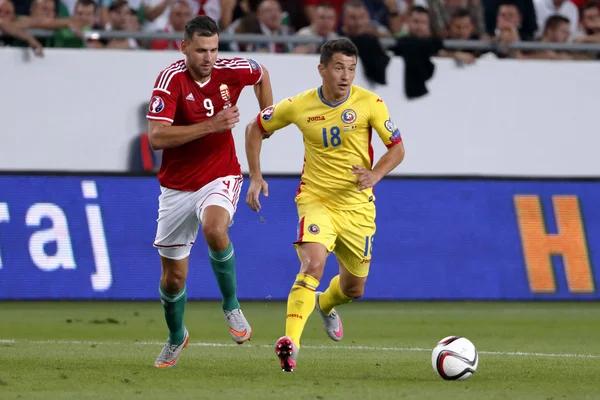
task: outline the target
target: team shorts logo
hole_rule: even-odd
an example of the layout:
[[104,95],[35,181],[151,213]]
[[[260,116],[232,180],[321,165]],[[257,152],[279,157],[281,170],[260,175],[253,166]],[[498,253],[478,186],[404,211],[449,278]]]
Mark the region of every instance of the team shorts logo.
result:
[[165,105],[165,104],[162,98],[158,96],[154,96],[151,101],[149,105],[149,111],[152,113],[159,113],[164,109]]
[[397,129],[391,118],[386,121],[385,122],[385,126],[386,130],[387,130],[391,133],[392,133]]
[[274,107],[273,106],[269,106],[271,107],[268,107],[261,112],[261,118],[266,121],[269,121],[272,117],[274,111]]
[[308,230],[310,233],[315,234],[315,235],[320,233],[320,228],[315,224],[311,224],[310,226],[309,224]]
[[341,117],[343,122],[347,124],[351,124],[356,121],[356,113],[354,110],[350,109],[345,109],[347,110],[344,110]]

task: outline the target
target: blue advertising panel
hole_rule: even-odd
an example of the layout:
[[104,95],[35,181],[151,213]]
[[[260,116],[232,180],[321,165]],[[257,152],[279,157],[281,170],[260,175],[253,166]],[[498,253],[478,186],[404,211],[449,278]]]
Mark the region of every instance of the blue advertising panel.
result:
[[[409,179],[385,179],[376,186],[377,230],[373,244],[373,260],[364,298],[388,300],[518,300],[600,299],[597,288],[600,282],[600,181]],[[159,256],[152,245],[155,234],[159,188],[155,177],[101,176],[40,176],[2,175],[0,179],[0,299],[156,299],[160,272]],[[248,183],[244,182],[240,203],[230,233],[236,252],[239,297],[243,299],[285,299],[299,267],[299,262],[292,244],[296,236],[297,218],[294,198],[299,178],[289,177],[269,177],[269,197],[262,201],[263,209],[258,215],[243,204]],[[219,292],[209,263],[206,245],[200,236],[192,250],[187,293],[190,299],[219,299]],[[337,269],[335,258],[330,256],[321,285],[324,289]]]

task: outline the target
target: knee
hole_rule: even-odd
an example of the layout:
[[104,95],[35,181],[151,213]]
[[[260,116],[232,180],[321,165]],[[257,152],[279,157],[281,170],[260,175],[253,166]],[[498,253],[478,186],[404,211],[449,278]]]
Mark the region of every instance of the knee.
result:
[[174,270],[165,270],[162,275],[161,282],[163,289],[168,293],[174,294],[180,292],[184,288],[186,279],[185,275],[182,271]]
[[202,231],[206,241],[210,248],[215,251],[221,251],[226,249],[229,244],[228,229],[226,225],[215,223],[208,223],[202,225]]
[[310,258],[302,261],[301,269],[301,273],[303,273],[314,277],[318,280],[320,280],[322,276],[325,264],[325,260],[318,257]]
[[341,290],[343,294],[347,297],[354,299],[357,299],[363,296],[364,292],[364,284],[357,283],[354,283],[346,285],[341,285]]

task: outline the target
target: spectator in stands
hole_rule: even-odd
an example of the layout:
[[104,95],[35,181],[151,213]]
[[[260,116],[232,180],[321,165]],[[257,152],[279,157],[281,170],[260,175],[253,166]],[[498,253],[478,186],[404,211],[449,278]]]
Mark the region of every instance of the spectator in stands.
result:
[[391,37],[390,31],[384,26],[377,22],[370,19],[368,11],[365,4],[362,0],[349,0],[343,5],[342,25],[338,33],[343,36],[352,37],[367,34],[371,34],[381,38],[384,37]]
[[[321,0],[298,0],[303,1],[304,5],[304,11],[308,21],[312,24],[314,19],[316,16],[316,10],[317,6]],[[335,11],[336,16],[339,18],[343,13],[344,4],[348,2],[345,0],[330,0],[330,4],[331,4]]]
[[[475,28],[471,14],[466,8],[455,12],[450,21],[450,38],[458,40],[468,40],[476,38]],[[423,7],[417,6],[412,8],[408,22],[408,35],[413,37],[430,38],[435,35],[432,34],[431,23],[428,10]],[[477,53],[467,50],[452,50],[440,49],[436,55],[440,57],[450,57],[462,64],[473,64],[478,55]]]
[[570,35],[575,35],[578,29],[579,21],[579,13],[577,7],[569,0],[535,0],[535,13],[536,11],[538,29],[537,36],[545,35],[546,27],[546,22],[548,18],[554,15],[559,15],[568,19],[570,26]]
[[511,43],[516,42],[521,40],[519,29],[522,19],[520,12],[516,6],[509,4],[502,4],[499,9],[496,27],[496,34],[494,38],[499,44],[500,48],[493,53],[499,58],[522,58],[522,53],[518,50],[512,50],[508,47]]
[[[448,39],[459,40],[478,40],[479,36],[474,25],[472,15],[468,9],[458,9],[452,16],[450,20]],[[449,50],[443,49],[437,54],[442,57],[453,57],[459,61],[466,64],[470,64],[474,62],[476,58],[480,55],[479,51],[466,49],[455,50],[457,49]]]
[[[485,25],[487,33],[490,37],[498,37],[504,28],[505,34],[509,25],[516,25],[520,40],[533,40],[536,32],[538,28],[533,0],[484,0],[484,5]],[[499,20],[503,20],[502,28],[498,26]]]
[[[312,24],[299,30],[296,35],[298,36],[315,37],[320,37],[324,42],[330,40],[338,38],[338,36],[335,32],[336,20],[337,20],[335,10],[331,4],[332,3],[319,3],[316,7]],[[309,54],[309,53],[316,54],[320,52],[321,44],[302,44],[294,47],[294,52]]]
[[[250,14],[232,23],[228,31],[237,34],[261,34],[268,37],[289,35],[292,33],[288,25],[283,24],[283,13],[280,4],[275,0],[263,0],[260,4],[255,15]],[[241,43],[233,42],[229,45],[232,51],[252,51],[276,53],[286,53],[292,51],[293,45],[286,43],[275,43],[271,42],[255,43]]]
[[142,30],[142,26],[139,18],[138,11],[133,8],[130,7],[126,19],[126,25],[125,30],[128,31],[132,31],[136,32]]
[[[109,6],[109,21],[104,30],[125,31],[133,30],[136,28],[132,23],[132,13],[136,14],[134,9],[133,11],[126,0],[117,0]],[[117,49],[137,49],[138,45],[136,40],[131,38],[125,38],[123,39],[113,39],[103,40],[106,48]]]
[[[36,0],[32,2],[30,12],[28,16],[19,16],[14,18],[14,23],[20,28],[24,30],[31,29],[40,29],[53,30],[68,29],[80,38],[82,35],[83,22],[76,18],[56,18],[55,15],[56,6],[53,0]],[[54,45],[53,38],[36,39],[45,46],[50,47]],[[23,45],[18,43],[14,45]]]
[[[388,28],[392,34],[400,33],[408,16],[408,2],[405,0],[370,0],[365,2],[369,15],[370,19]],[[425,4],[426,4],[426,0],[416,0]]]
[[[581,26],[583,33],[579,36],[572,40],[577,43],[581,43],[600,44],[600,4],[596,2],[591,2],[582,7],[581,12]],[[595,59],[600,60],[600,53],[575,53],[573,58],[580,59]]]
[[37,0],[32,3],[30,10],[30,17],[37,19],[54,19],[56,16],[56,5],[54,0]]
[[[94,0],[77,0],[74,6],[73,14],[72,18],[77,20],[81,23],[83,31],[94,29],[101,30],[102,28],[96,22],[96,18],[97,6]],[[54,46],[57,47],[80,48],[84,47],[97,48],[105,47],[98,39],[89,39],[85,41],[81,38],[74,34],[72,30],[63,28],[55,32],[54,39]]]
[[483,8],[479,0],[419,0],[425,3],[424,7],[428,9],[432,23],[431,25],[433,34],[439,37],[444,38],[448,37],[452,16],[458,11],[467,10],[477,30],[483,32],[485,27],[484,25]]
[[219,22],[221,11],[220,0],[142,0],[142,6],[146,8],[143,20],[143,31],[164,31],[171,22],[172,9],[177,4],[181,2],[185,2],[190,10],[190,19],[196,15],[207,15]]
[[12,22],[14,21],[16,17],[14,5],[11,0],[0,0],[0,21],[7,21]]
[[456,40],[479,40],[480,36],[479,32],[473,21],[472,13],[467,9],[457,9],[451,17],[449,25],[449,29],[448,38]]
[[[255,15],[261,0],[225,0],[227,5],[223,4],[223,8],[220,29],[224,31],[229,29],[233,21],[237,21],[247,16],[251,15]],[[229,12],[230,2],[236,3],[231,12]]]
[[[300,29],[310,25],[305,13],[304,6],[304,0],[278,0],[281,6],[284,11],[284,15],[288,15],[285,18],[293,31],[297,31]],[[336,27],[337,30],[337,24]]]
[[581,8],[581,25],[583,34],[573,40],[579,43],[600,43],[600,3],[591,2]]
[[[542,37],[540,39],[541,42],[550,43],[564,43],[568,42],[570,35],[570,20],[562,15],[553,15],[546,19]],[[571,54],[564,52],[559,52],[551,50],[541,50],[522,54],[521,58],[528,59],[564,60],[569,60],[573,59]]]
[[[162,31],[167,32],[184,32],[186,23],[192,18],[192,12],[186,1],[179,0],[171,5],[169,20],[169,25]],[[153,40],[151,48],[153,50],[179,50],[180,46],[181,40]]]
[[14,44],[14,40],[19,40],[29,45],[37,56],[43,56],[43,48],[40,42],[29,33],[15,21],[16,19],[14,5],[10,0],[0,0],[0,47],[5,46],[10,46]]
[[411,9],[407,23],[407,33],[409,36],[421,38],[428,38],[432,37],[431,21],[429,13],[427,9],[421,6],[416,6]]
[[[134,0],[128,2],[130,7],[134,9],[134,13],[140,25],[142,30],[150,32],[161,31],[168,25],[171,5],[178,0]],[[205,9],[207,14],[214,18],[218,21],[220,11],[219,0],[185,0],[192,10],[192,15],[203,13]],[[119,0],[96,0],[102,4],[101,18],[104,25],[110,24],[110,6]],[[201,8],[201,2],[204,4]]]

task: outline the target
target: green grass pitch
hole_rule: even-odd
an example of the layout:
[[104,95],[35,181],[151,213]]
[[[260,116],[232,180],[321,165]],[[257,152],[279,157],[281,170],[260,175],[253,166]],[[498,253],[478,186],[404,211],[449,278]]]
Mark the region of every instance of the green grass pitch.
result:
[[[179,399],[377,399],[600,399],[600,309],[597,303],[377,303],[359,301],[338,308],[344,322],[345,338],[339,343],[331,342],[322,330],[320,318],[313,314],[307,324],[296,372],[283,373],[274,354],[273,343],[284,331],[285,304],[281,302],[243,302],[243,309],[254,329],[253,341],[238,346],[231,340],[218,302],[190,302],[186,312],[186,324],[190,332],[190,346],[184,350],[177,366],[166,370],[156,370],[152,365],[167,335],[159,301],[146,303],[130,302],[0,302],[0,399]],[[478,373],[466,381],[448,382],[437,377],[431,366],[431,348],[442,338],[449,335],[462,335],[473,341],[480,353]]]

